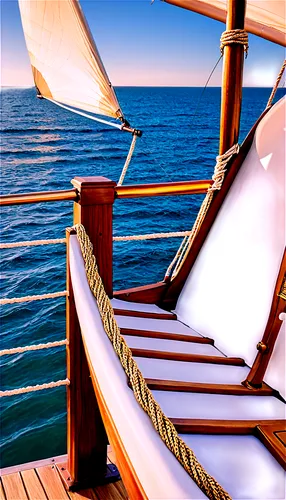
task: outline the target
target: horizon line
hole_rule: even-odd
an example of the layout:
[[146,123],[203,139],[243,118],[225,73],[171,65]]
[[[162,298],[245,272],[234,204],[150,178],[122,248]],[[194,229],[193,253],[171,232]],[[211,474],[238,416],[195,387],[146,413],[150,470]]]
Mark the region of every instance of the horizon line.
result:
[[[114,88],[204,88],[204,85],[113,85]],[[10,89],[35,89],[35,86],[28,86],[4,85],[0,85],[1,89],[5,89],[3,88]],[[249,86],[246,85],[241,88],[260,88],[271,89],[274,87],[270,86]],[[221,88],[221,85],[213,85],[206,87],[206,89],[211,88]],[[286,89],[285,85],[284,87],[278,87],[277,91],[278,90],[280,89],[282,90],[286,90]]]

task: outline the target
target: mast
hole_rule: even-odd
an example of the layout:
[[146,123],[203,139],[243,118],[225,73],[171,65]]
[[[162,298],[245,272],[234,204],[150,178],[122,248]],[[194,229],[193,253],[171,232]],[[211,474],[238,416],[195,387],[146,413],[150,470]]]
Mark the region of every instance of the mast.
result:
[[[224,47],[223,77],[222,82],[221,111],[219,155],[223,154],[238,141],[240,119],[242,95],[243,65],[244,61],[244,49],[243,45],[233,43]],[[227,15],[226,30],[244,29],[244,25],[246,6],[246,0],[228,0],[227,7]]]

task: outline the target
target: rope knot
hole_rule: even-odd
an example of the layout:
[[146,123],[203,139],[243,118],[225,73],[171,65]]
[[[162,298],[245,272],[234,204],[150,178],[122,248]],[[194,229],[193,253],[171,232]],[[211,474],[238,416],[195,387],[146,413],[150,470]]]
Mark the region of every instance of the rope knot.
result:
[[231,157],[239,152],[239,145],[235,144],[228,150],[223,154],[216,157],[216,163],[214,171],[212,178],[214,182],[210,188],[209,187],[209,191],[211,191],[220,190],[224,179],[224,175],[226,171],[226,168],[225,168]]
[[228,30],[223,32],[221,36],[220,42],[220,46],[221,54],[223,54],[224,48],[226,45],[235,44],[239,44],[244,46],[244,51],[247,58],[249,45],[248,42],[248,34],[245,30],[241,29],[235,29],[233,30]]

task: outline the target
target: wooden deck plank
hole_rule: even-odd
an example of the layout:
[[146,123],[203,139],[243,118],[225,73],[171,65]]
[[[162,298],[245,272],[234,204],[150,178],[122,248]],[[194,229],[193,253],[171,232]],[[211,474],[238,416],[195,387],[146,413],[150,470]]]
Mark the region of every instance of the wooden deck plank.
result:
[[118,482],[108,484],[108,485],[103,486],[99,486],[95,488],[94,489],[97,495],[99,500],[128,500],[128,496],[122,481],[116,481]]
[[[16,473],[12,474],[6,475],[2,477],[2,482],[7,500],[25,500],[28,498],[21,478],[20,473]],[[59,499],[54,499],[57,500]]]
[[0,477],[0,500],[6,500],[6,496],[5,495],[1,479]]
[[38,476],[35,470],[31,469],[32,470],[27,470],[23,471],[20,473],[29,499],[32,500],[45,500],[48,498],[47,497]]
[[113,308],[114,314],[118,316],[129,316],[133,317],[146,318],[164,320],[176,320],[177,317],[174,313],[170,314],[162,312],[163,313],[157,312],[149,312],[130,310],[125,309]]
[[68,500],[68,495],[62,483],[55,466],[44,466],[46,467],[41,467],[37,469],[37,473],[41,481],[42,485],[49,500]]

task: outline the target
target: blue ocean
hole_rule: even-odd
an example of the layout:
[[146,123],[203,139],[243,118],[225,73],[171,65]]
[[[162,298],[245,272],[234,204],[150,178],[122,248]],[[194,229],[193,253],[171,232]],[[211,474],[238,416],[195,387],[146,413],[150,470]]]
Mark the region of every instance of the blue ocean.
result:
[[[3,113],[2,117],[1,194],[70,189],[72,177],[103,175],[115,181],[119,178],[131,141],[131,135],[97,123],[63,110],[44,100],[38,100],[34,89],[5,88],[1,93]],[[116,89],[118,98],[125,115],[133,126],[143,130],[143,137],[138,139],[134,155],[125,180],[125,184],[206,179],[211,177],[218,149],[219,134],[220,88],[207,88],[198,105],[202,88],[134,88],[122,87]],[[3,467],[59,455],[66,452],[66,406],[65,387],[1,399],[1,466]],[[10,298],[65,290],[65,245],[1,249],[1,296]],[[114,235],[125,235],[186,230],[190,230],[202,199],[202,195],[117,200],[114,206]],[[65,339],[65,299],[58,299],[10,305],[4,305],[1,310],[1,349]],[[114,242],[114,290],[150,283],[161,280],[180,243],[177,238],[139,242]],[[56,202],[2,208],[1,218],[2,243],[65,237],[65,228],[73,223],[72,202]],[[53,349],[1,357],[1,391],[66,378],[65,347]],[[240,136],[241,142],[264,108],[271,89],[259,88],[245,88],[243,92],[242,118]],[[286,91],[281,89],[277,94],[278,99]]]

